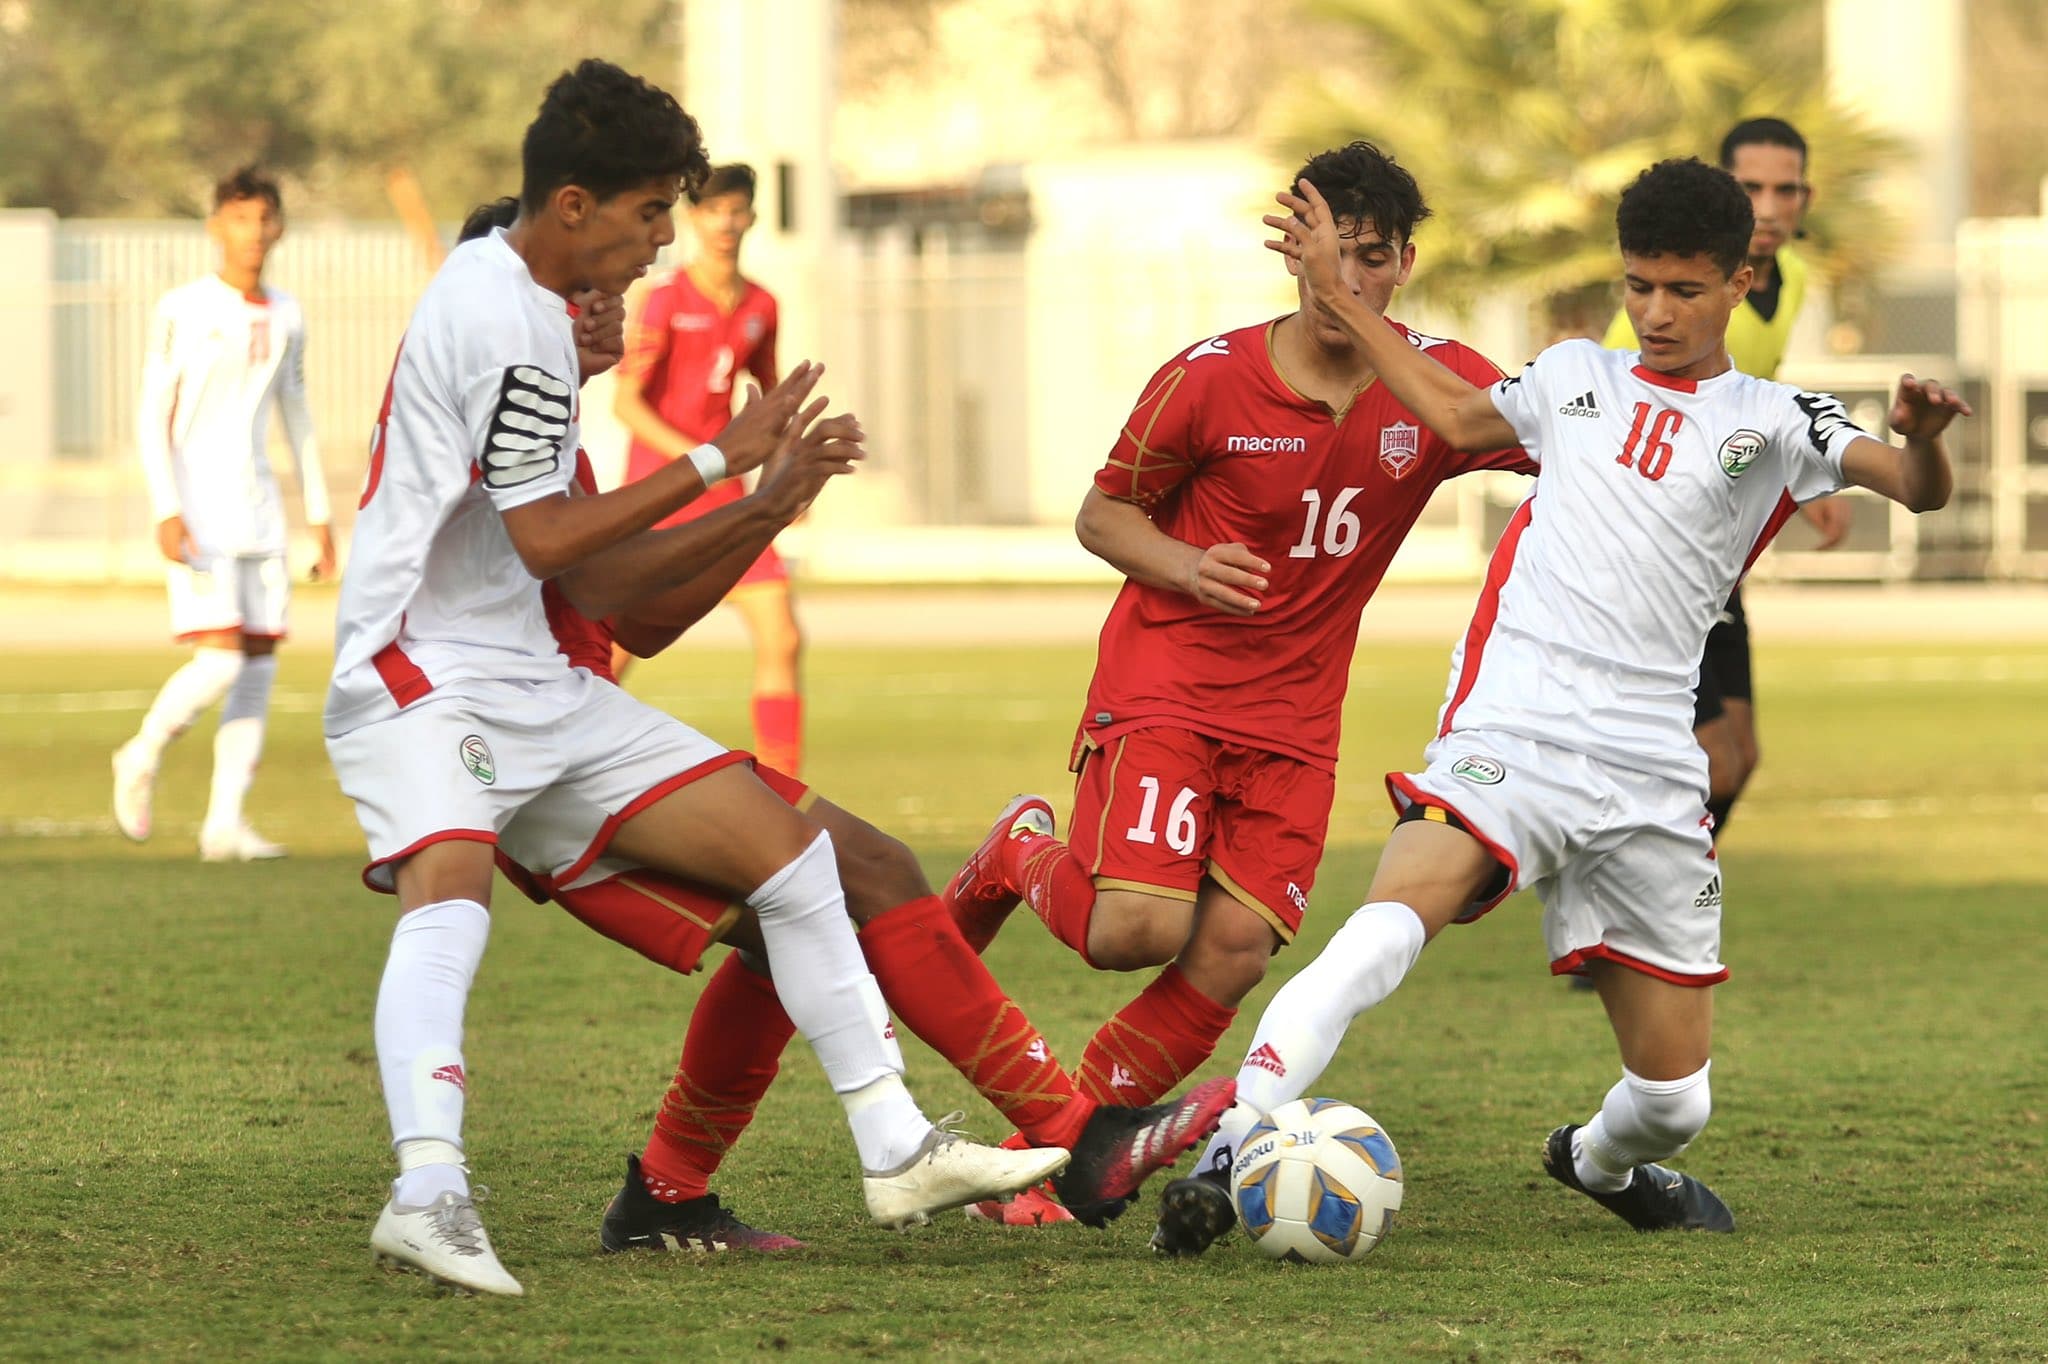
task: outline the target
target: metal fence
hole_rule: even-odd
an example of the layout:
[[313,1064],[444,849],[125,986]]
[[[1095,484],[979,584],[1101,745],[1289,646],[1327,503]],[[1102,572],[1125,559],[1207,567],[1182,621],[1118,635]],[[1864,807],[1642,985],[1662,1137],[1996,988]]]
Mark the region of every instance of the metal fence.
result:
[[[1157,363],[1187,339],[1258,316],[1244,303],[1274,283],[1259,261],[1060,261],[1050,272],[1021,249],[946,249],[944,243],[883,234],[855,239],[795,303],[815,313],[820,344],[836,370],[833,392],[883,433],[863,495],[816,519],[811,534],[907,542],[938,528],[993,528],[986,542],[1036,526],[1071,548],[1070,512],[1132,394]],[[1958,491],[1949,509],[1920,519],[1864,497],[1848,545],[1819,555],[1799,522],[1757,570],[1768,577],[1894,581],[1916,578],[2048,578],[2048,327],[2048,277],[2026,252],[1977,253],[1955,279],[1956,352],[1833,359],[1794,355],[1786,379],[1842,394],[1865,429],[1882,430],[1889,387],[1901,369],[1962,379],[1979,416],[1954,428]],[[162,292],[211,268],[211,248],[199,225],[74,221],[57,226],[50,304],[55,367],[54,454],[42,461],[0,451],[0,574],[91,579],[154,577],[145,504],[134,456],[134,412],[150,311]],[[308,381],[337,515],[352,515],[369,430],[397,343],[428,273],[413,243],[397,227],[295,225],[273,259],[269,279],[298,296],[309,320]],[[1477,571],[1518,485],[1468,480],[1441,495],[1423,519],[1408,561],[1441,578]],[[594,391],[585,402],[591,448],[621,441]],[[1058,457],[1057,498],[1045,496],[1044,463]],[[1056,360],[1087,383],[1048,385]],[[1514,342],[1478,340],[1511,366]]]

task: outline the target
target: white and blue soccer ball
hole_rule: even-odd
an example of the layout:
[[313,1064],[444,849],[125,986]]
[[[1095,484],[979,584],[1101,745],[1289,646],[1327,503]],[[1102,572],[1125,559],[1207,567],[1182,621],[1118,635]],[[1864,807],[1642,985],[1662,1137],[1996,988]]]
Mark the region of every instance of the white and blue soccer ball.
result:
[[1239,1221],[1247,1237],[1265,1255],[1288,1262],[1334,1263],[1362,1259],[1386,1238],[1401,1205],[1404,1187],[1400,1160],[1391,1139],[1371,1117],[1354,1106],[1329,1098],[1304,1098],[1283,1105],[1261,1118],[1240,1144],[1229,1175]]

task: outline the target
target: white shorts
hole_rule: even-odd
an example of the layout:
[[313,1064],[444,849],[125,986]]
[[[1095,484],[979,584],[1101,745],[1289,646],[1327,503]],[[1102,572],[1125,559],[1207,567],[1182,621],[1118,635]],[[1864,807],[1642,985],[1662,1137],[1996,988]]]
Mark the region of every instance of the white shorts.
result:
[[214,556],[200,559],[200,568],[181,563],[166,565],[172,634],[181,639],[206,632],[237,630],[246,635],[265,638],[282,638],[286,632],[286,613],[291,591],[288,567],[284,555]]
[[578,669],[563,680],[463,682],[439,689],[393,716],[326,740],[342,791],[353,800],[370,849],[363,879],[375,891],[393,890],[392,864],[437,841],[464,840],[495,844],[520,810],[556,787],[596,812],[581,847],[559,867],[567,884],[597,859],[620,824],[659,798],[713,771],[746,759],[612,685]]
[[[1581,973],[1586,962],[1600,957],[1682,986],[1708,986],[1728,978],[1719,957],[1722,889],[1702,787],[1605,763],[1581,753],[1501,732],[1454,731],[1429,745],[1425,772],[1388,774],[1388,788],[1398,810],[1417,804],[1445,808],[1510,871],[1510,889],[1534,889],[1544,905],[1544,928],[1553,974]],[[1505,892],[1460,917],[1470,923],[1505,898]]]

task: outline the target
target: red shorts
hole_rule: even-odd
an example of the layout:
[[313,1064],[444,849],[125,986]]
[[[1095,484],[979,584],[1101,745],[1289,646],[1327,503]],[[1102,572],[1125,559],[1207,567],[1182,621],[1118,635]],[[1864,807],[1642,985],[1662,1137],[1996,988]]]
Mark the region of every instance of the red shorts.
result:
[[[745,909],[709,886],[643,867],[630,867],[598,881],[567,890],[554,887],[545,876],[521,867],[499,850],[497,864],[516,887],[540,904],[551,899],[594,931],[668,969],[687,974],[700,968],[703,951],[723,938]],[[815,798],[803,782],[756,763],[755,772],[764,784],[798,810],[807,808]]]
[[[680,525],[738,501],[747,494],[743,479],[733,478],[721,481],[684,507],[656,524],[656,529]],[[763,583],[788,583],[789,576],[786,564],[771,543],[750,566],[735,585],[735,590]],[[669,461],[636,445],[629,457],[627,476],[629,481],[639,481]]]
[[1068,845],[1103,889],[1126,889],[1192,901],[1205,874],[1272,924],[1283,940],[1291,942],[1299,929],[1323,850],[1334,793],[1334,774],[1271,751],[1211,738],[1184,729],[1161,727],[1129,731],[1098,744],[1084,732],[1075,751],[1076,791]]

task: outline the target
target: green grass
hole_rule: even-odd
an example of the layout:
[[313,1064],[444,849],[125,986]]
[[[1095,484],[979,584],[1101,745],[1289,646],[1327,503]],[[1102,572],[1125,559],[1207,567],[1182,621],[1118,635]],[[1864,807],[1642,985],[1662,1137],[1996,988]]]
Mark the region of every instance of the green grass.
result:
[[[801,1258],[765,1262],[596,1255],[596,1221],[666,1084],[699,981],[673,977],[504,891],[470,1013],[471,1141],[493,1238],[531,1296],[518,1302],[450,1299],[372,1268],[366,1238],[390,1172],[369,1020],[392,911],[359,886],[357,829],[324,761],[315,718],[324,659],[288,651],[256,813],[295,854],[281,865],[202,868],[192,854],[208,758],[203,736],[172,751],[161,785],[158,838],[135,848],[106,832],[105,762],[176,653],[11,654],[0,679],[0,1344],[5,1357],[602,1359],[731,1357],[1647,1359],[1976,1359],[2048,1357],[2047,954],[2040,856],[2048,793],[2048,650],[1769,645],[1760,658],[1766,766],[1723,852],[1730,887],[1712,1125],[1683,1162],[1722,1191],[1742,1222],[1732,1238],[1642,1237],[1541,1177],[1535,1155],[1548,1128],[1589,1114],[1618,1066],[1596,1005],[1547,978],[1532,900],[1441,940],[1394,999],[1360,1023],[1318,1089],[1362,1104],[1389,1127],[1407,1163],[1407,1207],[1388,1245],[1359,1267],[1282,1270],[1234,1238],[1193,1264],[1153,1262],[1144,1206],[1108,1231],[1007,1232],[958,1218],[901,1238],[864,1226],[850,1141],[814,1063],[799,1047],[719,1185],[744,1216],[811,1241]],[[1090,659],[1084,649],[818,650],[811,662],[812,779],[828,794],[910,840],[942,877],[1015,789],[1066,790],[1061,766]],[[1266,999],[1357,903],[1387,822],[1378,774],[1415,761],[1439,697],[1443,649],[1372,649],[1355,674],[1333,839],[1303,943],[1279,959],[1205,1073],[1229,1074]],[[991,963],[1067,1058],[1142,982],[1086,971],[1024,915],[994,947]],[[709,651],[654,664],[635,683],[721,737],[744,742],[744,657]],[[913,1084],[930,1112],[965,1106],[989,1135],[999,1121],[936,1056],[910,1045]]]

